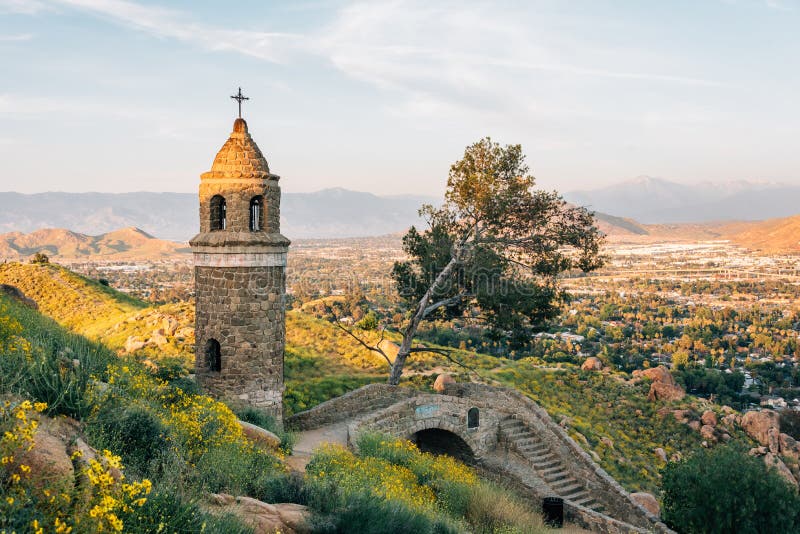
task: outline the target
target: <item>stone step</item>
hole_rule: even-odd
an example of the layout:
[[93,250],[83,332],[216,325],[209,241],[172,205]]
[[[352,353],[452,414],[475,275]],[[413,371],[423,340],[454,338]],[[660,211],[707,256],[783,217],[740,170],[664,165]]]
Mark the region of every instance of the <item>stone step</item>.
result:
[[516,448],[522,452],[528,454],[537,455],[541,455],[549,453],[551,451],[546,446],[534,445],[516,445],[515,443]]
[[592,501],[592,498],[585,489],[578,490],[580,491],[575,491],[568,495],[562,495],[563,498],[577,504],[581,504],[585,506],[584,502],[588,502]]
[[549,448],[547,445],[533,438],[523,438],[521,439],[514,440],[515,445],[520,448],[524,448],[533,450],[535,449],[548,450]]
[[527,451],[523,449],[518,449],[526,458],[535,463],[542,461],[548,461],[552,458],[557,457],[556,454],[550,451],[541,451],[537,452],[531,451]]
[[509,439],[513,440],[529,438],[533,437],[533,433],[526,427],[519,427],[504,432]]
[[540,474],[546,476],[562,472],[568,472],[564,465],[560,461],[558,464],[552,467],[542,469],[538,470]]
[[504,430],[509,428],[525,426],[524,422],[518,419],[505,419],[498,424]]
[[528,458],[536,469],[539,471],[558,465],[561,465],[561,463],[557,457],[553,454],[549,454],[545,457],[528,457]]
[[570,476],[569,472],[563,469],[557,471],[551,472],[543,475],[544,480],[549,484],[557,482],[562,480]]
[[537,445],[542,446],[546,446],[541,440],[535,437],[528,438],[519,438],[515,440],[515,444],[519,446]]
[[568,478],[548,485],[556,492],[563,497],[570,499],[578,494],[578,492],[586,492],[585,488],[573,478]]
[[588,508],[592,508],[598,504],[592,496],[588,492],[584,495],[576,494],[576,496],[570,499],[574,503]]

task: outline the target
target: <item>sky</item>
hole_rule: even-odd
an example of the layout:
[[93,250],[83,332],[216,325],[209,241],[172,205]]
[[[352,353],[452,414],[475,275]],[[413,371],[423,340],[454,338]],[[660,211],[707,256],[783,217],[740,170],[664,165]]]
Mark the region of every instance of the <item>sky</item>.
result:
[[800,0],[548,0],[475,2],[467,1],[254,1],[0,0],[0,190],[25,192],[60,191],[193,191],[231,130],[237,103],[229,98],[240,87],[252,99],[244,104],[244,118],[286,193],[339,187],[382,194],[442,195],[449,167],[468,145],[487,135],[504,144],[521,144],[539,187],[563,191],[597,188],[647,174],[683,183],[749,180],[800,184]]

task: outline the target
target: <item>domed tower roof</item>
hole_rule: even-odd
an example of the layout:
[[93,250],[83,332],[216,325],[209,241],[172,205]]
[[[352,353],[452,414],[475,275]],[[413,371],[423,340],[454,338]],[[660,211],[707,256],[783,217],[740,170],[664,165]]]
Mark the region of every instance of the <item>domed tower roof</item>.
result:
[[233,130],[228,139],[216,155],[210,171],[202,175],[202,179],[231,178],[277,179],[277,175],[271,175],[267,161],[259,148],[249,133],[246,121],[240,117],[234,121]]

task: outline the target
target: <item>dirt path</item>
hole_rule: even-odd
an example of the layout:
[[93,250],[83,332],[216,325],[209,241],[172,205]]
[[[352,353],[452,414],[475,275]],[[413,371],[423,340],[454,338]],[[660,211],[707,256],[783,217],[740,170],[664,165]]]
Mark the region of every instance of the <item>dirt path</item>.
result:
[[332,443],[347,446],[347,422],[341,422],[311,430],[299,432],[297,438],[292,454],[285,459],[292,470],[303,472],[310,459],[313,452],[317,447],[324,443]]

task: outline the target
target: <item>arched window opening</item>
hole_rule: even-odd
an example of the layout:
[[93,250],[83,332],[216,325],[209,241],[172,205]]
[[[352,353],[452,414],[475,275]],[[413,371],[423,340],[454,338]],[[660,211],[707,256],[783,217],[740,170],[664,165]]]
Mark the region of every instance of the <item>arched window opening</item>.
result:
[[205,345],[205,349],[206,365],[209,371],[214,372],[221,372],[221,349],[220,344],[217,340],[212,338],[207,341]]
[[261,231],[263,228],[263,196],[254,196],[250,202],[250,226],[249,224],[250,231]]
[[216,195],[212,197],[210,206],[211,228],[212,231],[222,230],[226,230],[226,203],[225,198],[220,195]]
[[479,425],[479,409],[474,407],[469,409],[467,416],[467,428],[477,428]]

